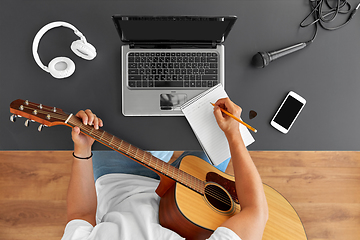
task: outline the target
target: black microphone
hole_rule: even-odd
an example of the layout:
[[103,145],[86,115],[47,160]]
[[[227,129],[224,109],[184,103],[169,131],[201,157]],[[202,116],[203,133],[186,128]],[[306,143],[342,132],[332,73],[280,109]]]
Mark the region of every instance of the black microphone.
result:
[[259,52],[253,56],[252,61],[252,65],[258,68],[263,68],[268,65],[269,65],[270,62],[275,60],[288,54],[295,52],[304,48],[307,46],[307,43],[298,43],[298,44],[284,48],[279,50],[268,52]]

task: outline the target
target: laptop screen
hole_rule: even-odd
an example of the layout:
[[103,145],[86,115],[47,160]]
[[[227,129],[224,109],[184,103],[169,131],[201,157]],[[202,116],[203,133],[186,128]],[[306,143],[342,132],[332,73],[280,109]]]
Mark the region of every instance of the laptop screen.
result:
[[188,16],[159,16],[155,17],[147,16],[140,17],[132,16],[113,16],[113,20],[118,31],[121,39],[124,42],[177,42],[181,43],[192,42],[210,42],[220,43],[224,41],[230,30],[236,20],[236,16],[210,17]]

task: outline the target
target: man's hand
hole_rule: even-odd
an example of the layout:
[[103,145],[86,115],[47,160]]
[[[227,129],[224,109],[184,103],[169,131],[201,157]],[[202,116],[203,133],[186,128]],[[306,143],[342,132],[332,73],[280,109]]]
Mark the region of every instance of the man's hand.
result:
[[[68,221],[76,219],[82,219],[95,226],[96,222],[95,218],[96,214],[97,202],[93,171],[92,158],[84,160],[80,160],[76,157],[83,158],[87,158],[92,155],[91,153],[91,149],[94,139],[80,132],[80,127],[74,127],[72,131],[72,139],[74,143],[74,155],[75,155],[72,168],[68,191],[67,202],[67,213]],[[83,124],[93,126],[96,130],[103,126],[102,120],[95,115],[90,109],[84,111],[82,110],[75,115],[81,119]]]
[[225,114],[221,112],[220,108],[221,108],[227,111],[233,115],[239,118],[240,118],[241,113],[242,109],[228,98],[223,98],[221,99],[220,99],[215,103],[214,112],[215,117],[218,124],[227,137],[234,135],[240,134],[239,127],[239,123],[230,117]]
[[218,100],[215,104],[214,113],[217,123],[226,135],[229,145],[234,170],[236,190],[241,208],[241,212],[233,216],[224,222],[221,226],[229,228],[233,231],[242,239],[261,240],[268,217],[268,208],[264,191],[260,176],[242,140],[239,128],[239,123],[235,120],[220,111],[220,107],[233,115],[240,118],[241,108],[234,103],[228,98],[224,98]]
[[[94,139],[80,132],[80,128],[78,127],[74,127],[72,131],[72,139],[74,143],[74,154],[79,157],[87,157],[91,155],[91,149],[93,142],[94,144]],[[103,121],[99,118],[89,109],[88,109],[84,111],[82,110],[80,111],[75,115],[81,119],[84,125],[93,125],[95,129],[98,129],[103,126]]]

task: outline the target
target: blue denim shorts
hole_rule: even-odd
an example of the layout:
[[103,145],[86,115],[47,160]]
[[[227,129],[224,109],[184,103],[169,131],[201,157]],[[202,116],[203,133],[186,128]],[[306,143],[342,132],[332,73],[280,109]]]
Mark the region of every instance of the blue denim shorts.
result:
[[[95,181],[100,177],[107,174],[114,173],[120,173],[137,175],[149,177],[159,179],[159,177],[156,173],[133,160],[115,151],[93,151],[93,167],[94,177]],[[206,155],[203,151],[186,151],[181,155],[170,165],[178,167],[181,161],[185,156],[192,155],[200,158],[209,163],[210,162]],[[230,160],[230,158],[222,163],[215,167],[219,169],[219,170],[225,172],[225,171]],[[161,152],[152,155],[160,155],[161,157]],[[170,159],[165,159],[163,160],[167,161]]]

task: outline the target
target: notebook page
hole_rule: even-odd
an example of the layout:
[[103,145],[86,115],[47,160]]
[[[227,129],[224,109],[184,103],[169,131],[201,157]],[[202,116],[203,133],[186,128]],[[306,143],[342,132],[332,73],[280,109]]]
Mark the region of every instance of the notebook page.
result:
[[[218,165],[230,157],[230,151],[226,137],[222,130],[219,127],[214,116],[213,111],[214,107],[209,103],[215,103],[218,99],[228,97],[222,85],[219,84],[206,91],[185,103],[181,108],[185,116],[204,150],[214,165]],[[247,128],[241,124],[239,124],[240,131],[246,147],[254,141],[254,139]]]

